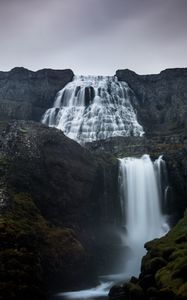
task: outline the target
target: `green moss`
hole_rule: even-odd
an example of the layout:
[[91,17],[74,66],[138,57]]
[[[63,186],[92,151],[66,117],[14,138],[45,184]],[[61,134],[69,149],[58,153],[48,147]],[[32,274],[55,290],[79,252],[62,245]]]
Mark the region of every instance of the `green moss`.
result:
[[181,285],[178,291],[178,295],[179,297],[183,297],[187,298],[187,282],[185,282],[185,283]]
[[172,252],[171,256],[169,256],[169,260],[174,260],[178,258],[179,257],[187,257],[187,249],[180,249],[180,248]]
[[145,273],[149,273],[153,274],[159,269],[165,266],[168,263],[161,257],[155,257],[151,259],[147,259],[144,263],[144,271]]
[[[148,270],[151,274],[155,274],[155,279],[156,287],[158,291],[163,290],[169,290],[176,295],[176,297],[187,297],[186,289],[187,290],[186,280],[187,282],[187,213],[185,213],[184,218],[179,221],[178,223],[165,237],[146,243],[146,249],[148,250],[148,254],[143,258],[142,265],[142,272],[146,274]],[[165,261],[165,265],[156,266],[156,273],[153,265],[156,265],[157,256]]]
[[12,206],[6,213],[0,217],[0,239],[2,242],[0,253],[0,300],[25,299],[31,300],[36,299],[43,299],[47,289],[47,283],[48,273],[55,275],[56,273],[64,270],[64,266],[67,260],[77,261],[81,260],[84,255],[84,250],[82,246],[76,239],[72,230],[59,228],[50,226],[43,217],[30,195],[23,193],[10,193],[12,197]]
[[0,154],[0,167],[3,167],[9,165],[10,162],[8,158],[4,155]]
[[157,286],[160,289],[165,288],[169,289],[168,288],[174,292],[177,293],[178,289],[183,283],[184,282],[182,278],[177,278],[173,279],[172,276],[172,272],[169,267],[165,267],[161,269],[156,273],[156,274],[155,278]]
[[124,295],[124,299],[137,300],[137,299],[140,300],[144,300],[145,298],[145,296],[143,290],[138,284],[130,283],[125,283],[123,286]]

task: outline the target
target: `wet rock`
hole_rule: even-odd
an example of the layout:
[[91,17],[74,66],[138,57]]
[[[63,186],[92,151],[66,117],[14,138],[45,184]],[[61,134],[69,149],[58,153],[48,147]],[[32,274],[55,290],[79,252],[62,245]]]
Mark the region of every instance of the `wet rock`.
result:
[[138,300],[136,299],[142,300],[146,300],[145,294],[140,286],[131,282],[130,283],[126,283],[122,286],[116,286],[111,289],[109,293],[109,298],[112,299],[116,299],[123,300],[121,299],[134,300]]

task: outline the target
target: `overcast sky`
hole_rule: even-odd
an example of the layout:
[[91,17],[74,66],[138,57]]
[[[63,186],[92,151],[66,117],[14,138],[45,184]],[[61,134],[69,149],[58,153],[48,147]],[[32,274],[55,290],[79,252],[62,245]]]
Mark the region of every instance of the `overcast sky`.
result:
[[44,68],[51,68],[60,69],[71,68],[75,74],[94,74],[113,75],[117,69],[129,68],[140,74],[157,73],[166,68],[181,67],[187,67],[187,0],[0,0],[0,70],[9,70],[16,66],[23,66],[32,70]]

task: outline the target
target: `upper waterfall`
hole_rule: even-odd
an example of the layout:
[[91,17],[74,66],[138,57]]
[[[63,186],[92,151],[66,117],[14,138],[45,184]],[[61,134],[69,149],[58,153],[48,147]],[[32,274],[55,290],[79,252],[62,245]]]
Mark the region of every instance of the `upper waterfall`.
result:
[[73,81],[69,83],[61,90],[57,94],[53,107],[47,110],[42,119],[42,123],[61,129],[67,136],[81,143],[90,142],[97,140],[104,139],[116,136],[141,136],[144,132],[142,127],[137,120],[136,114],[131,103],[136,99],[132,90],[128,87],[127,83],[118,81],[117,77],[107,76],[75,76]]

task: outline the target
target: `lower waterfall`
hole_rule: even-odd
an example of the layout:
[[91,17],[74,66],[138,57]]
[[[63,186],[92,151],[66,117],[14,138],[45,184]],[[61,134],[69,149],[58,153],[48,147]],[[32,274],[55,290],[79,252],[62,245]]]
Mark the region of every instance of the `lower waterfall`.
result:
[[134,158],[130,157],[119,159],[119,183],[120,199],[122,220],[121,225],[124,230],[121,236],[123,246],[124,245],[128,248],[131,253],[130,257],[126,259],[126,265],[122,263],[120,273],[101,277],[100,284],[96,287],[86,290],[62,293],[58,294],[56,299],[67,299],[89,299],[102,298],[107,296],[110,289],[114,284],[130,280],[130,276],[139,276],[141,260],[145,253],[144,246],[145,242],[163,236],[169,229],[166,218],[163,214],[161,208],[161,201],[164,201],[165,190],[162,187],[162,180],[163,174],[162,169],[165,165],[161,155],[156,161],[152,162],[149,155],[145,154],[140,158]]
[[162,236],[170,229],[166,221],[166,217],[161,213],[161,195],[160,190],[161,172],[160,170],[163,163],[161,156],[153,163],[148,155],[144,155],[140,158],[126,158],[120,159],[119,181],[120,187],[120,196],[122,215],[122,224],[125,228],[126,232],[123,237],[125,243],[133,252],[132,258],[128,262],[125,268],[126,272],[130,275],[139,275],[141,259],[145,253],[144,246],[145,242]]

